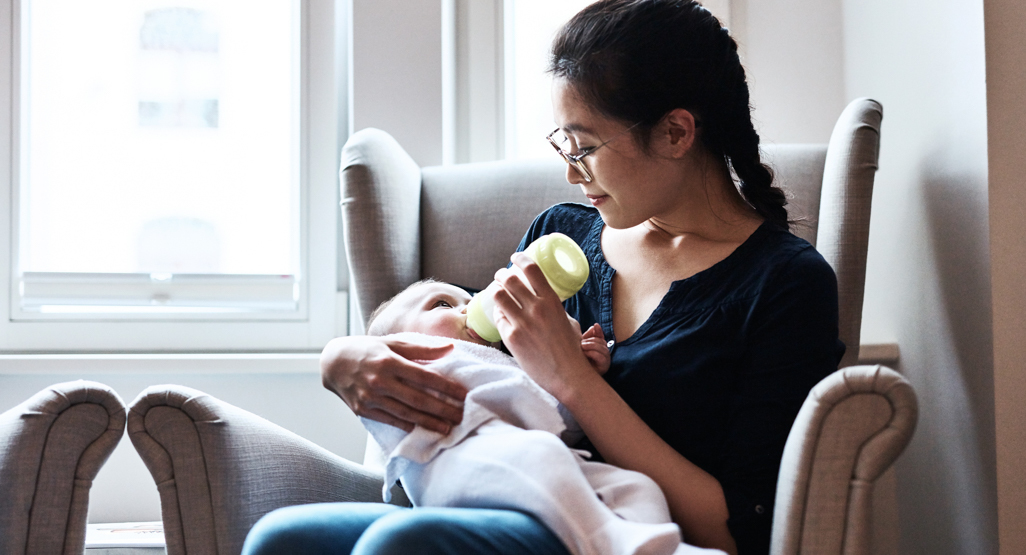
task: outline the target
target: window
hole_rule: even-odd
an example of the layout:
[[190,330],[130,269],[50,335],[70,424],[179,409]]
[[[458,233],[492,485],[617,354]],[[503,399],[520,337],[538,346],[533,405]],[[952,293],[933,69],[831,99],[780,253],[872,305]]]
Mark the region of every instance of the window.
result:
[[[141,22],[137,19],[139,42],[138,78],[139,82],[138,126],[219,128],[220,64],[221,35],[219,20],[212,11],[183,7],[165,7],[145,10]],[[287,64],[281,64],[292,49],[288,43],[288,25],[270,26],[270,58],[263,61],[278,62],[286,84],[289,76]],[[261,36],[253,32],[245,42],[249,47],[262,45]],[[278,7],[285,22],[292,20],[289,9],[293,7],[283,3]],[[242,19],[253,12],[236,8],[229,18]],[[125,31],[134,31],[134,25],[123,25]]]
[[549,48],[558,27],[592,0],[454,0],[455,36],[454,160],[459,163],[522,158],[552,157],[553,153],[544,138],[553,128],[550,100],[551,79],[546,72]]
[[552,148],[544,138],[555,127],[551,104],[551,78],[547,71],[552,41],[560,27],[569,19],[594,0],[564,0],[556,3],[543,0],[507,0],[506,19],[507,44],[506,65],[506,119],[505,158],[510,159],[537,158],[552,158],[554,154]]
[[[561,25],[594,0],[456,0],[457,59],[456,162],[472,162],[498,159],[553,158],[552,148],[543,139],[554,127],[550,98],[551,79],[546,72],[552,40]],[[730,0],[705,0],[701,3],[717,15],[723,25],[730,26]],[[495,65],[505,66],[498,79],[490,73]]]
[[[101,3],[72,0],[0,0],[0,9],[14,18],[0,23],[11,30],[13,50],[0,51],[0,79],[12,119],[0,122],[11,131],[12,144],[0,144],[0,156],[9,157],[11,172],[0,177],[0,193],[7,189],[2,210],[12,215],[11,235],[0,245],[6,288],[0,332],[0,350],[250,350],[319,349],[335,332],[337,119],[336,18],[334,0],[287,0],[257,3],[216,0],[109,0]],[[311,41],[330,48],[310,49]],[[313,135],[331,140],[313,143]]]

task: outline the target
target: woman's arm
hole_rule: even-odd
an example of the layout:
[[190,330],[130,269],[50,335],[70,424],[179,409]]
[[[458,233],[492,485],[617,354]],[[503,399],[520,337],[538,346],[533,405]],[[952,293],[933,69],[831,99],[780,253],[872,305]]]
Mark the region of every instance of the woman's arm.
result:
[[705,547],[714,547],[732,553],[737,551],[727,525],[728,511],[722,488],[717,480],[682,456],[655,434],[601,377],[592,369],[580,346],[580,336],[567,319],[558,298],[548,285],[540,269],[522,253],[513,255],[513,262],[521,267],[537,294],[533,293],[513,273],[503,268],[495,276],[505,290],[495,296],[500,313],[497,324],[506,345],[528,373],[570,410],[599,452],[611,464],[644,473],[657,482],[666,496],[673,519],[682,529],[686,542]]
[[323,385],[342,399],[357,415],[395,426],[409,432],[417,425],[445,434],[462,419],[462,402],[467,392],[465,387],[426,369],[415,361],[434,360],[448,354],[453,345],[437,347],[417,344],[406,341],[374,336],[350,336],[332,339],[322,351],[320,361]]
[[736,554],[736,547],[727,525],[728,511],[723,489],[714,477],[686,459],[659,437],[623,400],[603,379],[596,377],[578,381],[561,400],[575,417],[586,435],[608,463],[646,474],[660,486],[666,496],[672,517],[682,530],[686,542],[703,547],[712,547]]

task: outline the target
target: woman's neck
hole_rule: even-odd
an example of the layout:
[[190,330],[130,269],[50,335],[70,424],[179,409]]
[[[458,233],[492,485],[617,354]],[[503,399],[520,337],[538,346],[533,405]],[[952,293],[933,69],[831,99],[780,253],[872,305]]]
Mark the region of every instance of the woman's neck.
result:
[[712,241],[736,243],[743,242],[765,220],[742,197],[735,184],[725,161],[702,150],[682,163],[680,198],[664,213],[658,214],[640,224],[650,233],[664,235],[666,239],[699,238]]

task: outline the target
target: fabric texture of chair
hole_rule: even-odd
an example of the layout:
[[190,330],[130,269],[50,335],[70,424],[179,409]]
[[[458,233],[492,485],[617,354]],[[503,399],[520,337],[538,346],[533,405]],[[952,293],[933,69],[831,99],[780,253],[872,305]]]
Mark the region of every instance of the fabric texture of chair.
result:
[[[352,135],[343,150],[340,172],[344,240],[352,273],[350,298],[363,322],[377,305],[424,276],[479,289],[490,282],[496,269],[503,266],[534,217],[553,203],[586,201],[578,187],[565,182],[566,164],[556,158],[547,162],[495,162],[419,168],[394,139],[382,130],[366,129]],[[381,501],[381,472],[342,459],[249,413],[185,387],[161,386],[147,390],[131,405],[129,434],[159,486],[169,554],[237,554],[248,529],[262,514],[281,506],[322,501]],[[859,368],[841,370],[815,388],[788,440],[775,515],[774,553],[868,553],[865,533],[873,481],[893,461],[909,437],[916,418],[908,418],[910,387],[890,370]],[[838,274],[841,308],[840,334],[848,349],[842,367],[857,361],[871,195],[879,142],[880,104],[859,98],[843,111],[828,145],[770,145],[764,150],[779,183],[788,194],[795,232],[817,246]],[[852,385],[872,381],[871,391]],[[375,458],[369,448],[366,463]]]
[[124,404],[114,391],[102,384],[85,381],[75,381],[53,385],[0,415],[0,553],[7,555],[82,555],[84,548],[89,494],[94,478],[117,445],[124,432],[126,418]]
[[771,550],[772,555],[818,554],[823,553],[851,555],[870,553],[872,489],[874,483],[904,449],[912,437],[918,414],[916,397],[909,383],[893,370],[878,365],[848,367],[825,378],[811,392],[801,409],[786,443],[778,482]]
[[342,458],[292,433],[248,412],[193,389],[170,385],[148,387],[131,404],[128,416],[129,437],[152,475],[158,487],[168,555],[192,555],[239,554],[250,527],[263,515],[280,507],[318,502],[381,500],[382,475]]

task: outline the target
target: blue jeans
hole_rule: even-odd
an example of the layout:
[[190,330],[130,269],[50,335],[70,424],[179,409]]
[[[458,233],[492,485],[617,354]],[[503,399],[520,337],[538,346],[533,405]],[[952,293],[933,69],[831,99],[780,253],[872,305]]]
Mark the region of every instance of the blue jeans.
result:
[[453,554],[570,555],[560,541],[548,528],[532,517],[519,512],[506,510],[422,507],[411,509],[380,503],[326,503],[288,507],[271,512],[258,521],[248,534],[242,551],[243,555],[276,555],[285,554],[308,555],[345,554],[362,555],[449,555]]

